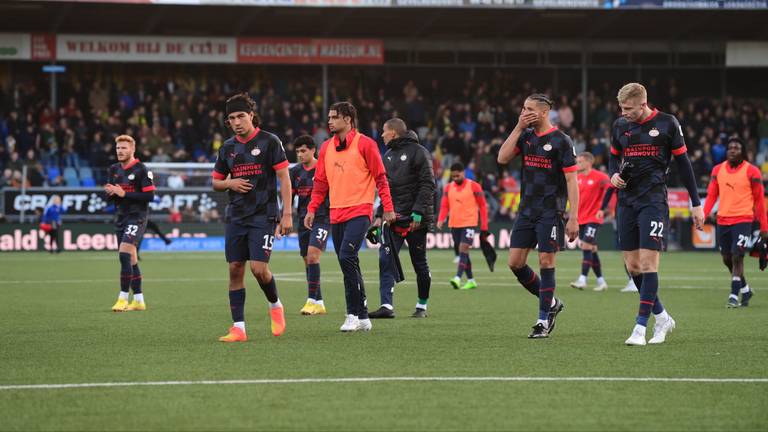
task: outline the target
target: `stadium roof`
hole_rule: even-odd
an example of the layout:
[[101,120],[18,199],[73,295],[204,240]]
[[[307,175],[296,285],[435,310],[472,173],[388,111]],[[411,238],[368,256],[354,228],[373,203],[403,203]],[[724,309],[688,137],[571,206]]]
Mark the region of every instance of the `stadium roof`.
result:
[[217,36],[343,37],[408,38],[432,38],[462,40],[472,39],[527,40],[542,38],[565,38],[577,40],[673,40],[696,41],[768,40],[764,25],[768,20],[768,10],[666,10],[628,9],[606,10],[447,8],[408,8],[398,7],[376,8],[343,8],[244,6],[201,6],[34,1],[3,1],[0,6],[4,32],[31,32],[152,35]]

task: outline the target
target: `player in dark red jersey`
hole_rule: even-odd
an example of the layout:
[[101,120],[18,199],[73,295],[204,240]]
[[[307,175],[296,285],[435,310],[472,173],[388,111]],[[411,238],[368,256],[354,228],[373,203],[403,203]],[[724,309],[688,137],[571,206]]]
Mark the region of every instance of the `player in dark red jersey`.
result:
[[294,145],[299,163],[293,166],[290,170],[293,194],[298,197],[298,229],[300,253],[304,261],[307,274],[308,292],[308,299],[300,311],[302,315],[317,315],[326,313],[321,290],[320,275],[320,255],[325,251],[330,230],[329,207],[328,199],[318,208],[312,229],[308,229],[303,226],[303,220],[306,215],[308,206],[311,200],[317,161],[315,154],[316,145],[312,136],[303,135],[296,138]]
[[[250,269],[257,280],[268,301],[273,335],[280,336],[285,330],[284,309],[279,299],[274,277],[268,266],[275,234],[288,234],[292,227],[291,183],[285,151],[278,137],[259,128],[259,118],[255,111],[255,103],[245,92],[229,98],[226,103],[227,120],[235,135],[224,142],[219,150],[213,173],[213,189],[217,191],[227,191],[230,199],[226,212],[225,254],[229,267],[229,293],[231,313],[234,324],[227,335],[218,339],[223,342],[243,342],[247,340],[244,319],[245,290],[244,279],[246,261],[250,261]],[[283,204],[282,218],[279,214],[276,189],[278,178],[280,182],[280,193]]]
[[597,284],[594,291],[604,291],[609,287],[602,275],[601,263],[599,258],[596,238],[598,230],[603,223],[604,217],[602,206],[606,192],[610,187],[610,180],[607,174],[592,168],[594,157],[592,153],[582,152],[577,157],[578,172],[577,177],[579,189],[579,230],[580,246],[583,252],[582,271],[578,279],[570,284],[571,287],[582,290],[586,287],[588,273],[592,268],[597,278]]
[[[116,312],[147,310],[143,295],[141,273],[138,264],[137,251],[147,225],[148,213],[148,204],[153,200],[155,187],[153,183],[152,174],[135,156],[135,141],[130,135],[121,135],[116,138],[116,154],[118,162],[108,169],[108,183],[103,187],[110,201],[114,201],[116,208],[116,234],[119,245],[119,258],[121,266],[120,279],[120,293],[117,301],[111,309]],[[129,303],[129,288],[133,290],[133,301]]]
[[[546,338],[555,329],[555,319],[564,306],[560,300],[554,297],[555,285],[555,253],[564,246],[564,234],[572,241],[578,236],[579,195],[576,174],[575,152],[570,137],[552,125],[548,114],[554,104],[546,95],[535,94],[526,98],[518,123],[499,151],[498,162],[505,165],[519,153],[523,160],[521,180],[521,200],[518,217],[515,221],[511,236],[508,265],[524,287],[539,299],[539,310],[538,319],[529,338]],[[538,245],[541,280],[526,263],[528,255]],[[570,202],[569,219],[566,226],[563,219],[566,207],[566,198]]]
[[624,253],[624,260],[640,291],[640,307],[632,333],[625,343],[629,345],[646,345],[646,328],[651,312],[655,315],[654,335],[648,343],[664,343],[667,333],[674,329],[676,323],[664,308],[658,296],[658,276],[659,252],[664,248],[669,216],[667,197],[666,177],[671,159],[674,154],[680,177],[689,193],[692,205],[692,218],[697,229],[702,229],[704,216],[691,164],[688,157],[681,126],[675,117],[649,107],[645,88],[639,83],[630,83],[620,89],[617,97],[622,116],[613,123],[609,169],[612,184],[619,190],[617,209],[619,244]]

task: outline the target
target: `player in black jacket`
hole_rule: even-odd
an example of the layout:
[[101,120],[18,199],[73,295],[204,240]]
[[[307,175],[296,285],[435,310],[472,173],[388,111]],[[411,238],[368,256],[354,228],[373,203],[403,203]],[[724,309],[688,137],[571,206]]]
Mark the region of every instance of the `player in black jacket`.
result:
[[[381,308],[369,314],[369,318],[394,318],[393,297],[396,271],[394,265],[394,255],[399,253],[404,241],[407,241],[410,258],[417,276],[418,300],[413,318],[423,318],[427,316],[426,312],[431,282],[431,278],[426,256],[426,239],[429,226],[434,223],[434,204],[436,187],[432,169],[432,159],[430,154],[419,142],[415,133],[409,132],[404,121],[398,118],[392,118],[384,123],[382,137],[389,150],[384,155],[382,159],[384,164],[398,222],[391,226],[384,226],[383,229],[392,231],[393,244],[380,248],[379,256]],[[381,226],[381,207],[374,224]]]

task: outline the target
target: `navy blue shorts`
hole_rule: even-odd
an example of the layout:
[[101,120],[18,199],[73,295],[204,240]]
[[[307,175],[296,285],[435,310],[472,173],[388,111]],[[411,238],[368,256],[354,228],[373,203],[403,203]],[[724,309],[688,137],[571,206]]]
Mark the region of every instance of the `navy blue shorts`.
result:
[[669,226],[669,210],[667,204],[645,204],[640,207],[628,206],[621,206],[617,211],[619,245],[621,250],[628,251],[643,249],[662,251],[666,249],[666,242]]
[[542,215],[533,218],[523,215],[519,215],[515,221],[513,227],[510,240],[510,248],[529,249],[533,249],[538,245],[539,252],[552,253],[564,248],[565,244],[565,224],[563,218],[558,214],[554,213],[547,215]]
[[752,234],[752,223],[738,223],[733,225],[717,225],[718,242],[721,254],[726,255],[744,256],[750,246]]
[[228,263],[236,262],[256,261],[268,263],[271,254],[276,226],[275,222],[264,220],[264,221],[244,223],[227,223],[225,233],[225,255]]
[[314,222],[311,230],[301,226],[298,233],[300,250],[300,254],[303,258],[307,256],[308,247],[312,246],[323,251],[325,251],[330,230],[330,224]]
[[579,225],[579,239],[584,242],[595,246],[596,242],[597,231],[601,224],[593,223],[588,223]]
[[455,245],[458,245],[462,243],[467,244],[471,247],[473,244],[476,231],[476,228],[472,227],[466,228],[451,228],[451,232],[453,240]]
[[118,241],[118,245],[125,243],[133,244],[134,246],[139,247],[147,227],[147,219],[141,218],[131,218],[127,218],[118,225],[116,229],[116,236]]

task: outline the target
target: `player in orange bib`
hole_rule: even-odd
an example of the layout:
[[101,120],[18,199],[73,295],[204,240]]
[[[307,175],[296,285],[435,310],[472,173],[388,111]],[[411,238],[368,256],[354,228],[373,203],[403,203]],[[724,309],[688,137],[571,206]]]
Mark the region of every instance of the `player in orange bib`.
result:
[[[478,286],[473,276],[472,265],[469,255],[469,250],[473,244],[479,217],[481,232],[481,236],[488,236],[488,221],[487,204],[481,185],[476,182],[465,178],[463,163],[454,163],[451,167],[451,176],[452,182],[445,186],[441,202],[437,225],[439,231],[447,220],[452,233],[454,243],[459,245],[459,260],[457,274],[450,282],[454,289],[474,289]],[[462,276],[466,272],[467,282],[461,286]]]
[[384,166],[376,142],[355,129],[357,114],[355,107],[347,102],[337,102],[330,106],[328,113],[328,127],[333,136],[323,144],[317,161],[311,200],[303,223],[307,229],[312,229],[319,208],[329,197],[331,236],[343,275],[347,310],[345,322],[339,329],[343,332],[371,331],[372,326],[368,313],[366,295],[358,254],[372,221],[375,192],[378,191],[383,209],[382,218],[389,224],[395,223],[396,217]]
[[[713,168],[704,207],[704,215],[708,218],[719,196],[719,204],[717,212],[717,220],[718,242],[723,260],[732,277],[730,294],[726,306],[730,308],[736,308],[740,306],[748,306],[753,293],[750,289],[744,276],[744,256],[751,240],[752,226],[754,220],[758,220],[760,225],[760,235],[764,240],[768,235],[768,220],[763,199],[764,193],[760,170],[746,160],[746,148],[741,138],[733,137],[729,139],[727,150],[727,160]],[[741,293],[741,302],[738,301]]]

